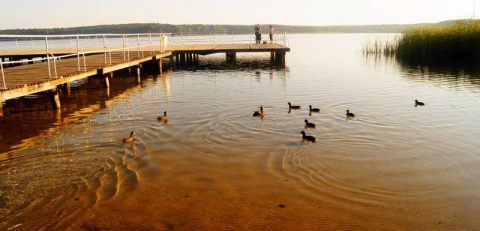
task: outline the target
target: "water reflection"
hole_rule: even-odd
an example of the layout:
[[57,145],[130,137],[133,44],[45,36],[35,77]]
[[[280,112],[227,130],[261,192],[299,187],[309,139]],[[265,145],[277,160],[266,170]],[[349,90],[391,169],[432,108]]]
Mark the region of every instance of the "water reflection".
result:
[[432,67],[422,66],[402,65],[401,70],[405,73],[403,76],[408,79],[412,81],[416,81],[418,80],[422,81],[427,80],[432,82],[436,84],[445,85],[449,86],[453,88],[468,88],[472,89],[473,85],[475,88],[474,89],[478,90],[480,86],[480,70],[472,69],[466,69],[455,67]]
[[[91,122],[91,115],[99,110],[109,108],[105,119],[112,120],[115,116],[115,103],[120,99],[127,98],[135,88],[139,92],[145,85],[146,78],[139,84],[136,77],[121,76],[126,74],[124,72],[115,73],[115,77],[110,79],[110,88],[104,88],[101,79],[93,77],[66,84],[61,88],[62,92],[60,99],[62,108],[58,110],[51,110],[49,95],[42,93],[6,101],[1,109],[2,111],[0,123],[0,151],[2,158],[12,158],[9,154],[20,148],[29,146],[28,142],[29,138],[41,135],[63,125],[86,119]],[[228,65],[224,61],[224,57],[219,55],[212,55],[202,60],[200,64],[189,66],[184,69],[180,66],[163,72],[163,76],[152,75],[154,81],[160,80],[162,88],[163,100],[166,106],[172,99],[172,80],[168,77],[177,71],[185,74],[184,70],[193,71],[217,71],[229,69]],[[267,58],[257,55],[239,56],[235,71],[247,71],[254,70],[268,71],[270,79],[279,74],[285,76],[289,69],[272,66]],[[260,71],[255,76],[258,81],[262,79]],[[282,78],[285,88],[286,86],[286,78]]]
[[[3,116],[0,121],[0,151],[2,159],[7,158],[8,154],[20,148],[29,146],[28,142],[29,138],[37,136],[60,129],[63,125],[72,123],[87,118],[91,122],[91,115],[99,110],[107,108],[115,104],[115,102],[134,92],[131,91],[141,91],[143,83],[138,83],[136,77],[120,76],[122,73],[118,73],[119,76],[111,79],[111,88],[104,88],[100,79],[92,77],[63,86],[60,98],[62,106],[60,110],[51,110],[51,106],[50,99],[48,94],[41,93],[25,97],[8,100],[3,107]],[[168,71],[164,75],[161,79],[166,89],[168,89]],[[142,81],[148,81],[147,78]]]
[[398,66],[402,73],[401,76],[411,81],[429,81],[435,84],[445,85],[454,88],[468,88],[472,89],[473,86],[477,86],[473,89],[477,90],[480,85],[480,66],[473,66],[445,65],[440,66],[432,65],[427,66],[427,65],[412,64],[399,61],[394,57],[389,57],[382,55],[374,54],[376,55],[365,55],[364,57],[367,64],[372,64],[376,67],[383,67],[387,66],[392,67]]

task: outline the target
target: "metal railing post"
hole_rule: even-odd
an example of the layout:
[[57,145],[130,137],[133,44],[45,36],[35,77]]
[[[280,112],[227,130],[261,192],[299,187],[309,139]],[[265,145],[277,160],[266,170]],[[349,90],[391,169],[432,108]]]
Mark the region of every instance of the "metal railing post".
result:
[[[111,50],[107,47],[105,47],[105,65],[112,65],[112,51],[109,51]],[[107,64],[107,52],[108,54],[109,61]]]
[[108,43],[106,39],[106,35],[104,33],[103,38],[103,42],[105,47],[108,47],[107,43]]
[[107,54],[106,47],[104,47],[104,63],[107,64]]
[[138,47],[137,53],[137,57],[141,57],[140,54],[140,36],[141,35],[137,34],[137,49]]
[[104,55],[104,61],[106,65],[107,63],[107,52],[106,39],[105,35],[103,35],[103,39]]
[[125,49],[126,46],[125,41],[125,35],[122,35],[123,39],[123,59],[125,62],[126,59],[126,57],[125,52],[126,54]]
[[49,54],[48,43],[48,36],[45,36],[45,43],[46,53],[45,51],[47,62],[48,70],[49,74],[49,78],[51,78],[51,73],[50,62],[50,58],[48,54]]
[[[56,59],[55,57],[54,54],[48,53],[47,53],[48,60],[51,54],[51,57],[52,55],[54,65],[55,77],[55,78],[59,78],[57,76]],[[52,78],[50,72],[50,65],[49,67],[49,76],[50,80]]]
[[7,89],[6,86],[4,71],[3,66],[2,58],[0,58],[0,67],[2,76],[3,84],[3,88],[6,89]]
[[160,53],[163,53],[162,44],[163,40],[162,42],[162,34],[159,34],[160,38],[159,36],[159,49]]
[[54,63],[54,68],[55,76],[56,80],[58,78],[57,73],[56,63],[56,59],[54,55],[52,54],[53,59]]
[[85,53],[82,53],[83,57],[84,69],[84,71],[87,71],[86,64]]
[[77,46],[77,71],[80,71],[80,58],[79,49],[80,51],[79,46],[79,37],[77,34],[76,38]]
[[150,50],[150,54],[152,54],[152,41],[151,34],[149,34],[149,42]]

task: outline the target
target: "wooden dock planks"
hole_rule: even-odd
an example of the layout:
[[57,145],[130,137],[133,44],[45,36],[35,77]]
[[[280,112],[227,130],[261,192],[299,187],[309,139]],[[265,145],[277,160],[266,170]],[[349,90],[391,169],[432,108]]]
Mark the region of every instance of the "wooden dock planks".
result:
[[[61,59],[49,62],[38,62],[31,64],[23,64],[19,66],[3,68],[6,89],[2,89],[4,84],[3,79],[0,78],[0,101],[23,96],[54,88],[58,85],[78,79],[85,78],[100,73],[104,74],[117,70],[138,65],[144,62],[154,59],[159,59],[182,53],[206,54],[236,52],[289,52],[290,48],[275,43],[271,44],[189,44],[187,45],[175,44],[168,45],[162,53],[159,52],[160,46],[154,46],[147,48],[123,50],[122,48],[112,49],[105,53],[101,48],[89,48],[89,52],[94,52],[93,54],[81,56],[79,61],[76,55],[77,50],[72,48],[66,49],[50,49],[49,53],[57,56],[60,55],[71,54],[72,58]],[[30,50],[14,50],[0,51],[0,57],[16,56],[27,56],[44,55],[45,51],[38,49]],[[80,69],[77,67],[80,63]]]

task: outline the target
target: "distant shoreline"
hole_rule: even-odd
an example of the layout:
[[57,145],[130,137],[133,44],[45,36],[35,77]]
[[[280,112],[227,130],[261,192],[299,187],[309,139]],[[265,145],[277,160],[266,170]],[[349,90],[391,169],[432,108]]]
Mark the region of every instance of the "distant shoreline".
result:
[[[0,34],[7,35],[52,35],[75,34],[119,33],[117,34],[134,33],[154,33],[195,34],[209,34],[213,33],[224,34],[248,34],[253,32],[253,25],[224,25],[194,24],[183,24],[179,25],[154,23],[133,23],[129,24],[101,25],[76,27],[58,28],[15,29],[0,30]],[[353,25],[331,26],[303,26],[281,25],[274,25],[277,31],[285,31],[291,34],[300,34],[339,33],[400,33],[407,29],[432,25],[437,25],[453,24],[456,20],[452,20],[436,23],[404,24],[365,25]],[[264,34],[268,28],[268,24],[262,25]]]

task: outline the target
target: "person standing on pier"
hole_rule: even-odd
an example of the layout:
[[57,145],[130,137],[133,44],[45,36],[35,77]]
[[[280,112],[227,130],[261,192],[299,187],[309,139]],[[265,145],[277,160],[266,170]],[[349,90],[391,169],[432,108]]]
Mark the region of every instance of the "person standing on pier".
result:
[[274,30],[273,25],[270,25],[269,30],[270,43],[273,43],[273,38]]
[[261,29],[260,24],[256,24],[258,25],[255,28],[255,34],[256,40],[256,44],[260,44],[261,42],[261,31],[260,33]]

